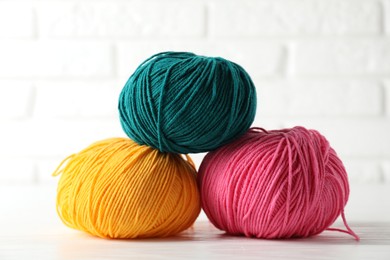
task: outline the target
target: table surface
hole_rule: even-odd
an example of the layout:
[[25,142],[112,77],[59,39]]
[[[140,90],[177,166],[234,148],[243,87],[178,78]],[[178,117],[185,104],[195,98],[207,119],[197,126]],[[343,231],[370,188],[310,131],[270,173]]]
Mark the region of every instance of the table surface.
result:
[[[326,231],[317,236],[303,239],[275,240],[269,240],[230,236],[212,226],[202,214],[198,220],[192,228],[174,237],[159,239],[120,240],[110,240],[98,238],[65,227],[56,215],[55,208],[55,186],[6,186],[2,185],[0,189],[0,260],[24,259],[145,259],[298,259],[390,259],[390,195],[390,186],[357,186],[351,196],[346,212],[350,225],[361,238],[360,242],[355,241],[352,237],[343,233]],[[334,226],[341,227],[341,223],[338,219]]]

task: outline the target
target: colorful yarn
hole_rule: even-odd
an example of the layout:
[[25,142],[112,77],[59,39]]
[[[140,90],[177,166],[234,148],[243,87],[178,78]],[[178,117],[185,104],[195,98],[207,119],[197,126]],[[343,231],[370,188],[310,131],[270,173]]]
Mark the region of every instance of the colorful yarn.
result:
[[119,99],[119,106],[120,118],[123,129],[130,138],[140,144],[145,144],[158,149],[163,152],[194,153],[210,151],[237,138],[246,132],[254,120],[256,108],[256,93],[254,85],[250,77],[242,67],[232,62],[219,57],[207,57],[185,52],[164,52],[152,56],[140,65],[124,86]]
[[155,149],[145,146],[141,146],[128,139],[120,138],[112,138],[95,143],[78,153],[70,156],[59,166],[54,175],[62,174],[58,185],[57,206],[57,212],[64,223],[71,228],[84,231],[97,236],[107,238],[133,238],[162,237],[174,235],[190,227],[197,217],[200,211],[200,201],[196,181],[196,171],[191,159],[187,155],[187,161],[177,154],[162,153]]
[[[257,128],[250,129],[244,136],[233,142],[207,154],[203,161],[199,170],[199,184],[203,209],[212,223],[218,228],[232,234],[242,234],[249,237],[266,238],[279,238],[308,237],[318,234],[327,229],[345,232],[353,236],[358,240],[360,238],[349,228],[344,216],[344,208],[347,202],[349,194],[349,185],[344,165],[323,135],[314,130],[308,130],[302,127],[295,128],[269,131]],[[328,229],[341,213],[347,231],[336,229]]]

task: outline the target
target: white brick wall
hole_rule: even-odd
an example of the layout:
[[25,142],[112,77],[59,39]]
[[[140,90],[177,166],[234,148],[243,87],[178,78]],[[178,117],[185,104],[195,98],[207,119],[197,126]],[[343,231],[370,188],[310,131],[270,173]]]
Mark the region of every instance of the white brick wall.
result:
[[31,4],[27,3],[19,2],[12,2],[8,1],[6,2],[0,2],[0,39],[7,38],[28,38],[34,36],[35,29],[34,22],[34,10]]
[[336,39],[317,41],[319,40],[301,41],[294,43],[292,50],[294,58],[291,65],[297,75],[306,75],[345,76],[356,76],[383,75],[390,74],[390,42],[387,38],[381,39],[363,39]]
[[34,89],[31,82],[24,82],[8,80],[0,80],[0,120],[9,119],[26,119],[31,115],[34,99]]
[[214,56],[220,56],[235,61],[244,67],[252,76],[277,76],[281,74],[283,69],[284,50],[283,45],[276,43],[267,43],[255,41],[246,41],[233,39],[232,41],[218,40],[210,41],[204,40],[182,41],[184,40],[152,41],[153,42],[144,40],[135,42],[129,41],[119,43],[117,52],[118,56],[118,69],[120,76],[129,77],[129,71],[134,71],[141,61],[155,53],[164,50],[169,50],[190,51],[198,54]]
[[[100,139],[116,136],[125,136],[118,121],[117,102],[119,93],[124,83],[139,63],[156,52],[168,50],[192,51],[199,54],[225,57],[243,65],[252,76],[258,88],[259,105],[255,125],[270,128],[289,127],[299,125],[317,129],[325,135],[344,161],[352,183],[390,183],[390,0],[168,0],[164,1],[152,0],[51,0],[17,1],[1,0],[0,8],[0,183],[25,184],[54,182],[50,174],[64,157]],[[194,156],[199,165],[203,154]]]
[[390,32],[390,15],[389,17],[390,11],[390,0],[384,0],[384,10],[385,8],[384,13],[385,13],[384,22],[385,25],[384,26],[385,31],[388,35]]
[[237,37],[235,36],[252,37],[263,37],[279,35],[282,36],[305,35],[345,35],[374,34],[380,32],[380,15],[381,11],[378,1],[358,1],[322,0],[296,0],[282,1],[278,0],[270,1],[243,0],[238,3],[235,1],[217,1],[211,4],[210,13],[210,28],[212,35],[216,36]]
[[69,41],[35,41],[13,41],[9,42],[5,41],[0,42],[0,78],[45,78],[68,77],[92,77],[101,78],[113,76],[113,53],[112,46],[106,43]]
[[38,22],[40,31],[42,37],[67,38],[103,37],[118,38],[133,38],[146,37],[152,39],[162,37],[196,37],[203,36],[205,32],[205,9],[203,5],[195,2],[190,2],[183,4],[178,1],[148,1],[146,4],[145,1],[96,1],[88,2],[80,1],[72,2],[50,1],[45,1],[37,5]]
[[330,79],[311,79],[301,80],[290,79],[288,80],[279,80],[257,81],[259,106],[257,112],[259,121],[264,116],[279,116],[287,118],[300,116],[323,117],[373,117],[380,116],[383,112],[383,86],[379,81],[363,79],[359,80],[354,79],[350,80],[342,79],[338,80]]
[[91,81],[78,81],[40,82],[36,84],[36,94],[35,98],[36,102],[33,113],[37,118],[63,118],[70,119],[79,117],[82,118],[97,118],[110,117],[116,119],[117,115],[118,98],[122,87],[123,82],[113,81],[96,80],[95,82]]

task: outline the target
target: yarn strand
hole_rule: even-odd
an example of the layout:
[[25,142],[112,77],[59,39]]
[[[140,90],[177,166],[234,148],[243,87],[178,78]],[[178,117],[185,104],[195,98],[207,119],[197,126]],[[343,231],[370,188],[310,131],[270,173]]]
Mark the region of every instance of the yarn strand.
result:
[[[360,239],[348,225],[344,213],[344,208],[348,200],[349,190],[347,174],[341,161],[326,139],[319,132],[301,127],[295,127],[290,129],[272,130],[267,131],[260,128],[252,128],[245,135],[233,142],[214,150],[206,155],[199,169],[198,183],[201,194],[202,207],[211,222],[218,228],[232,234],[242,234],[249,237],[266,238],[283,238],[306,237],[317,235],[326,230],[338,231],[349,234],[357,240]],[[346,230],[329,228],[341,214]]]
[[187,155],[183,156],[176,154],[162,153],[150,147],[137,145],[134,141],[124,138],[111,138],[94,143],[85,149],[68,157],[58,166],[53,175],[61,175],[57,191],[57,212],[64,224],[72,228],[84,231],[103,238],[139,238],[172,236],[190,227],[196,219],[200,211],[200,200],[196,182],[196,171],[191,158]]
[[345,226],[347,230],[345,230],[337,228],[328,228],[325,230],[330,231],[335,231],[345,233],[350,235],[355,238],[356,241],[360,241],[360,237],[351,229],[347,222],[344,211],[344,209],[341,214],[344,226]]
[[129,137],[141,145],[147,145],[160,150],[162,152],[173,152],[182,154],[208,152],[232,141],[246,132],[255,118],[257,96],[255,87],[247,72],[238,64],[219,57],[207,57],[184,52],[163,52],[152,56],[143,62],[130,77],[123,88],[119,98],[118,107],[122,128]]

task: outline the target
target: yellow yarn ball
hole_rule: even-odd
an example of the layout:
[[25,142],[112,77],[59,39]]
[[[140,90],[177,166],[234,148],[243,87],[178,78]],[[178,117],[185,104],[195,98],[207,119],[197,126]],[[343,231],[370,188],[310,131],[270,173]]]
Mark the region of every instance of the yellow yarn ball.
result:
[[68,226],[104,238],[133,238],[164,237],[174,235],[190,227],[196,219],[200,212],[200,200],[196,180],[196,170],[189,156],[185,161],[180,154],[162,153],[157,150],[147,146],[140,146],[130,139],[120,138],[113,138],[97,142],[78,153],[70,156],[63,161],[53,175],[62,174],[58,184],[57,205],[57,212],[63,222]]

